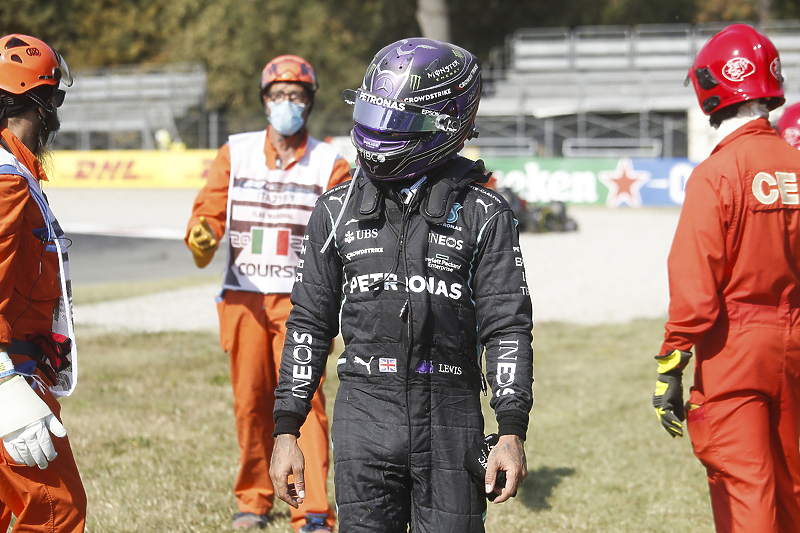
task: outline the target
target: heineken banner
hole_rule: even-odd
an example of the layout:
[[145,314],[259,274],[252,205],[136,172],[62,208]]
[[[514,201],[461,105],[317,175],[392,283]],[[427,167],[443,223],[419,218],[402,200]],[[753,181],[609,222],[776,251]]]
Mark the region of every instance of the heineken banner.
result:
[[618,158],[589,159],[581,158],[531,158],[485,157],[484,162],[497,180],[497,187],[508,187],[528,202],[541,203],[560,201],[572,204],[596,204],[610,207],[679,206],[683,203],[685,184],[695,165],[687,159],[677,158],[660,159]]

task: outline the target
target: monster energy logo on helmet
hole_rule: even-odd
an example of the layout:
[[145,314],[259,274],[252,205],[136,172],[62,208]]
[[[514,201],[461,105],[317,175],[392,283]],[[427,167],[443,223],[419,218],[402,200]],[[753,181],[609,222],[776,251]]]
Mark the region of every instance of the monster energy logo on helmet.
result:
[[422,78],[418,75],[411,75],[409,78],[409,88],[413,91],[419,90],[421,83]]

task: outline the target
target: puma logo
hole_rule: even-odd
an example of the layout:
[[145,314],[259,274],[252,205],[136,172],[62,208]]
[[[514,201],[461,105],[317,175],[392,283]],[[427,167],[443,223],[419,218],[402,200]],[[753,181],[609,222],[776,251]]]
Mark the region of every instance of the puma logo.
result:
[[485,213],[488,213],[488,208],[489,208],[491,204],[488,204],[484,202],[480,199],[476,199],[476,202],[482,205],[484,208]]
[[339,197],[331,195],[330,198],[337,201],[343,206],[343,198],[345,194],[341,194],[343,195],[337,196]]
[[354,362],[362,365],[366,367],[368,371],[368,374],[372,375],[371,374],[371,363],[374,358],[375,357],[370,357],[370,361],[366,362],[364,360],[357,356],[354,357]]

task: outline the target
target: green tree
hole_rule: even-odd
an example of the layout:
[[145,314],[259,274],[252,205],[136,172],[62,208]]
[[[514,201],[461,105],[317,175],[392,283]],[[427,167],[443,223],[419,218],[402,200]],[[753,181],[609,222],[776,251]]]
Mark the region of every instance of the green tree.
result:
[[[0,3],[0,35],[7,35],[13,33],[19,33],[34,36],[43,40],[55,48],[61,50],[69,43],[70,27],[69,21],[63,17],[61,8],[52,0],[6,0]],[[69,8],[70,0],[64,0],[65,7]]]
[[653,2],[649,0],[609,0],[603,10],[601,19],[603,24],[618,24],[634,26],[640,24],[663,23],[692,23],[696,18],[698,11],[698,0],[672,0],[668,2]]
[[[207,66],[209,106],[226,110],[234,121],[260,115],[261,105],[258,96],[260,73],[266,63],[279,54],[297,54],[309,60],[317,73],[320,85],[311,126],[313,130],[342,134],[335,126],[352,113],[339,98],[343,89],[358,86],[368,63],[382,39],[406,33],[406,27],[414,25],[414,7],[388,9],[388,3],[381,0],[272,0],[268,3],[261,0],[174,0],[167,8],[165,15],[172,26],[184,28],[170,35],[160,59],[166,61],[201,61]],[[235,129],[246,129],[249,125],[242,123]],[[403,15],[400,19],[390,17],[399,13]]]

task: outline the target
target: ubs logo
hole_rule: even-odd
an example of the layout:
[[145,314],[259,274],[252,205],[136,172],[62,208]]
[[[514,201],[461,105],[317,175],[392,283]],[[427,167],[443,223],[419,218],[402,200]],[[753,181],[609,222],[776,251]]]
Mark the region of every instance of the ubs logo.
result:
[[356,240],[360,240],[370,238],[377,238],[378,234],[377,228],[372,228],[374,229],[358,230],[355,231],[349,230],[345,233],[345,242],[349,244]]

